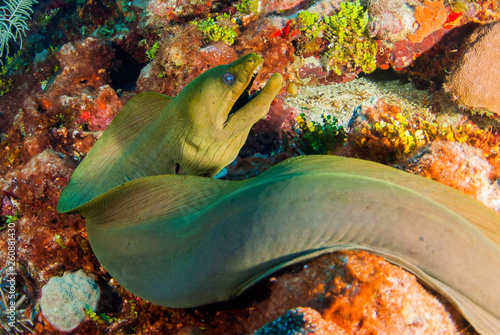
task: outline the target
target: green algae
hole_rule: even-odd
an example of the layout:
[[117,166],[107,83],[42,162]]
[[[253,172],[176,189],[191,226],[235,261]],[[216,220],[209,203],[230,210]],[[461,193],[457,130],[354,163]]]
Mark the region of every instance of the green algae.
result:
[[363,8],[358,0],[354,2],[343,2],[339,4],[339,9],[334,15],[328,16],[320,16],[319,14],[306,11],[299,13],[298,18],[300,29],[308,40],[312,42],[318,37],[325,39],[328,44],[328,48],[323,56],[324,62],[328,70],[332,70],[338,75],[354,72],[360,69],[366,73],[372,73],[376,68],[376,60],[377,46],[376,41],[368,36],[367,28],[368,18],[368,12]]

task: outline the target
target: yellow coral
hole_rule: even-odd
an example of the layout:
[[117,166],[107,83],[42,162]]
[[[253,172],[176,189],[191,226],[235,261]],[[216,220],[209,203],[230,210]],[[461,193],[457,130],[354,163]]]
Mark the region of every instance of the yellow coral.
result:
[[375,123],[372,129],[365,128],[360,131],[363,137],[359,142],[363,146],[370,137],[374,135],[371,130],[375,130],[378,134],[375,134],[376,137],[382,137],[387,139],[395,150],[406,155],[410,154],[420,147],[424,146],[437,139],[444,140],[450,142],[467,143],[484,151],[486,159],[500,154],[500,136],[492,134],[491,128],[485,131],[470,123],[457,126],[444,126],[437,123],[432,123],[414,116],[410,123],[400,112],[394,117],[384,117],[384,119]]
[[428,143],[429,137],[429,131],[433,128],[424,126],[430,126],[430,123],[426,122],[423,123],[424,127],[416,130],[416,125],[411,125],[401,113],[399,113],[393,118],[388,118],[386,122],[383,120],[375,124],[375,130],[388,139],[398,151],[408,154],[415,150],[415,149]]

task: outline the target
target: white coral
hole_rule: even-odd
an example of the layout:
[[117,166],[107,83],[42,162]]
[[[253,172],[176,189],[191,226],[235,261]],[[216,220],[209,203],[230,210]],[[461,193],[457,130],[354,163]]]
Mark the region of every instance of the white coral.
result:
[[1,59],[4,54],[7,55],[9,51],[9,42],[12,40],[19,42],[21,49],[22,45],[22,37],[26,35],[26,30],[28,29],[27,22],[33,12],[32,5],[38,1],[36,0],[7,0],[5,5],[0,7],[0,63],[3,63]]

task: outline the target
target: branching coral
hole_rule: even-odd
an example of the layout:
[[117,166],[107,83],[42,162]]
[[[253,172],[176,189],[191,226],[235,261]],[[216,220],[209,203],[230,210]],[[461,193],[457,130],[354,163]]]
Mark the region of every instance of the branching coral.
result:
[[234,43],[234,39],[238,36],[237,30],[237,26],[235,22],[231,20],[229,14],[225,14],[221,15],[217,15],[215,19],[211,16],[207,17],[207,19],[202,21],[191,21],[191,24],[195,25],[198,29],[202,33],[204,38],[207,43],[211,41],[221,41],[230,44],[230,45]]
[[306,11],[301,11],[298,15],[298,22],[300,27],[300,31],[304,33],[307,38],[312,41],[317,37],[322,35],[323,30],[325,29],[325,25],[323,19],[320,20],[320,16],[318,13]]
[[330,48],[326,54],[328,58],[328,65],[334,70],[336,74],[348,73],[357,68],[361,68],[363,72],[370,73],[376,69],[376,60],[377,46],[374,40],[370,39],[367,35],[366,30],[366,26],[368,22],[368,14],[359,3],[359,0],[355,2],[346,2],[340,3],[340,10],[335,15],[325,17],[326,28],[325,29],[325,36],[330,42]]
[[297,54],[302,55],[306,57],[312,54],[314,54],[326,45],[326,41],[323,39],[325,26],[323,18],[318,13],[305,10],[298,13],[297,20],[294,21],[300,33],[297,42]]
[[353,2],[343,2],[339,4],[340,8],[338,12],[331,16],[325,16],[321,17],[317,14],[306,11],[299,13],[298,20],[301,30],[309,41],[313,42],[318,37],[323,37],[328,44],[328,49],[324,55],[323,60],[329,70],[333,70],[338,75],[355,72],[360,68],[363,72],[370,73],[376,69],[376,60],[377,46],[375,41],[368,37],[366,26],[368,22],[368,14],[360,4],[359,0]]
[[[396,150],[405,154],[408,154],[412,152],[417,148],[422,146],[429,141],[429,134],[435,132],[435,126],[432,124],[426,121],[421,122],[417,128],[415,124],[410,124],[402,114],[403,113],[399,113],[393,118],[389,118],[376,123],[375,124],[373,129],[381,135],[389,140]],[[364,129],[365,132],[369,130]]]

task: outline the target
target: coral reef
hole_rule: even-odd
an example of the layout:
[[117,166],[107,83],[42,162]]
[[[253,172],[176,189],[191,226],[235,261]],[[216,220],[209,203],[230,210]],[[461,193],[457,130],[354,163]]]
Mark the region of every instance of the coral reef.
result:
[[200,0],[150,0],[147,5],[144,18],[145,20],[144,25],[154,28],[164,26],[167,21],[178,21],[183,18],[198,15],[208,14],[211,6],[210,1]]
[[[144,67],[137,81],[137,92],[152,91],[166,94],[173,97],[192,80],[200,74],[207,70],[210,65],[216,66],[230,62],[238,58],[234,50],[224,43],[220,43],[212,44],[202,48],[201,45],[200,37],[195,36],[190,47],[185,47],[185,37],[192,36],[193,31],[187,28],[183,32],[160,44],[160,47],[154,61]],[[200,46],[197,46],[197,42],[200,42]]]
[[[269,16],[261,20],[250,23],[242,33],[238,39],[238,43],[234,46],[237,53],[244,54],[251,52],[257,52],[266,60],[259,75],[255,80],[254,87],[262,87],[264,82],[269,78],[271,74],[277,72],[283,74],[285,81],[288,79],[289,75],[285,70],[289,64],[294,62],[294,57],[295,49],[288,37],[272,36],[283,28],[284,20],[276,16]],[[263,40],[262,36],[267,36]]]
[[416,44],[425,48],[429,46],[424,46],[427,41],[439,38],[438,43],[434,43],[431,48],[424,51],[417,51],[417,58],[411,60],[411,66],[404,71],[412,75],[412,80],[418,88],[431,87],[436,90],[440,87],[448,75],[453,63],[459,58],[461,52],[456,52],[464,42],[464,40],[473,30],[476,24],[474,24],[463,25],[450,30],[439,30],[424,38],[424,43]]
[[40,301],[40,307],[45,318],[57,329],[63,331],[70,331],[76,328],[84,319],[86,314],[85,309],[96,310],[100,294],[100,290],[98,284],[91,278],[81,270],[73,273],[67,273],[60,277],[54,277],[49,280],[47,284],[42,287],[42,295]]
[[327,64],[337,75],[352,72],[358,69],[366,73],[373,72],[376,68],[376,63],[375,56],[377,48],[375,42],[366,36],[366,26],[368,22],[368,14],[359,3],[359,0],[355,2],[343,2],[339,4],[340,9],[335,15],[325,17],[325,35],[331,46],[326,53],[328,60]]
[[322,49],[322,42],[318,41],[318,37],[322,37],[325,41],[327,45],[326,51],[321,58],[326,69],[334,71],[339,76],[343,74],[356,73],[362,71],[368,73],[373,72],[376,68],[376,57],[377,47],[375,41],[368,37],[366,28],[368,23],[368,12],[364,10],[360,4],[359,0],[353,2],[340,2],[338,11],[332,15],[321,16],[313,12],[303,12],[299,14],[298,19],[300,25],[300,30],[304,32],[304,36],[306,40],[302,39],[300,46],[304,49],[302,52],[307,53]]
[[478,5],[477,11],[475,14],[475,18],[478,22],[482,23],[486,23],[498,21],[500,18],[500,3],[496,0],[488,0],[486,1],[481,1]]
[[[81,129],[85,129],[91,131],[103,131],[112,120],[116,114],[120,111],[122,104],[116,92],[108,85],[103,85],[91,93],[86,93],[82,92],[80,96],[74,97],[62,96],[59,101],[62,109],[70,109],[76,112],[77,117],[73,121],[74,125]],[[64,113],[55,116],[54,121],[65,123],[65,118]],[[81,149],[76,147],[77,151],[81,153],[86,152],[85,149]]]
[[[15,212],[19,216],[16,233],[19,239],[18,243],[17,262],[25,267],[28,283],[33,280],[37,283],[43,282],[51,277],[64,271],[82,267],[88,272],[101,273],[97,262],[92,254],[84,232],[84,223],[81,218],[69,216],[62,217],[54,211],[58,200],[59,193],[70,177],[73,169],[72,164],[49,148],[31,159],[28,163],[6,175],[2,181],[2,196],[5,200],[1,215],[11,215]],[[36,298],[35,287],[28,285],[28,298]],[[2,240],[0,244],[0,248],[6,248],[6,241]],[[43,250],[43,254],[33,253],[33,250]],[[81,259],[82,263],[75,264],[73,259]],[[61,241],[65,245],[65,249],[61,247]]]
[[354,115],[350,123],[349,142],[357,146],[369,154],[369,158],[376,160],[382,159],[384,163],[393,162],[404,154],[409,155],[429,142],[429,137],[435,137],[438,133],[436,125],[424,120],[417,118],[409,122],[402,113],[401,109],[397,106],[387,104],[382,100],[378,100],[374,106],[367,106],[359,113]]
[[464,106],[480,110],[484,109],[494,113],[500,115],[500,79],[500,59],[498,56],[500,53],[500,23],[498,22],[484,25],[476,30],[469,38],[466,42],[462,56],[455,63],[448,78],[446,85],[446,89],[458,103]]
[[[44,108],[48,109],[55,105],[61,104],[60,100],[63,92],[71,88],[75,91],[86,89],[96,89],[105,84],[110,82],[109,71],[114,54],[113,50],[108,43],[98,39],[90,37],[80,42],[65,44],[57,54],[57,59],[60,64],[59,68],[60,70],[48,87],[42,103]],[[99,57],[94,56],[99,54]]]
[[17,115],[17,119],[20,124],[21,132],[24,137],[23,139],[22,158],[24,161],[28,161],[33,157],[39,154],[50,146],[49,139],[44,130],[44,121],[37,109],[35,101],[31,98],[27,98],[24,102],[24,111],[23,111]]
[[[282,160],[303,153],[339,154],[378,161],[445,183],[474,197],[500,212],[498,181],[500,174],[500,151],[498,86],[498,36],[500,5],[497,0],[459,1],[432,1],[376,0],[344,2],[340,0],[303,1],[247,0],[226,2],[193,0],[79,1],[50,0],[33,7],[32,21],[26,19],[19,32],[24,32],[21,51],[4,60],[0,72],[0,207],[0,262],[5,263],[9,225],[16,225],[16,283],[17,327],[8,329],[4,313],[0,321],[0,332],[53,334],[58,332],[37,309],[42,287],[50,278],[80,269],[97,277],[103,293],[97,311],[84,307],[86,319],[73,331],[80,334],[249,334],[296,307],[302,307],[287,314],[302,315],[316,325],[336,326],[339,332],[403,332],[409,328],[434,332],[436,323],[454,333],[441,307],[429,302],[429,294],[410,295],[410,287],[421,289],[411,276],[371,255],[351,253],[335,254],[275,275],[241,299],[225,304],[185,310],[158,307],[131,295],[111,278],[95,259],[86,236],[84,219],[77,215],[59,215],[55,210],[59,194],[77,165],[123,105],[138,92],[153,91],[175,96],[186,84],[210,67],[230,62],[247,53],[258,52],[266,61],[252,88],[261,88],[271,73],[280,72],[288,83],[265,118],[254,126],[238,158],[228,166],[226,179],[244,179],[253,177]],[[372,89],[382,90],[386,76],[397,76],[391,69],[353,80],[361,71],[370,72],[377,67],[384,70],[394,67],[405,81],[391,99]],[[437,93],[445,79],[447,92],[462,108],[456,108]],[[474,331],[458,318],[453,319],[464,335]],[[298,93],[300,100],[293,107],[284,100]],[[427,316],[416,305],[431,306]],[[316,85],[332,82],[344,84],[312,88]],[[3,279],[0,286],[4,295],[8,287]],[[11,50],[20,39],[10,40]],[[6,296],[2,296],[2,306],[8,306]],[[317,104],[315,98],[325,99],[325,104]],[[439,322],[428,318],[440,315]]]
[[271,12],[284,11],[298,7],[303,3],[306,1],[302,0],[287,0],[281,1],[267,0],[263,0],[261,4],[262,10],[261,8],[261,13],[267,13]]
[[244,15],[253,14],[255,15],[258,14],[259,8],[259,1],[257,0],[243,0],[238,4],[236,4],[236,8],[238,12]]
[[[378,49],[377,56],[377,65],[382,69],[394,68],[399,71],[403,71],[410,74],[418,80],[423,77],[423,81],[436,80],[441,83],[452,62],[457,56],[456,50],[462,42],[463,38],[469,34],[470,27],[479,22],[490,22],[495,20],[493,13],[497,10],[488,0],[476,5],[469,2],[457,1],[445,2],[441,0],[417,2],[374,0],[368,2],[367,9],[370,16],[369,28],[370,36],[377,38]],[[415,66],[420,57],[420,63]]]
[[[113,110],[113,103],[120,108],[119,101],[107,100],[106,95],[116,96],[116,92],[103,84],[110,81],[107,72],[99,66],[110,66],[110,49],[106,49],[107,44],[95,38],[67,46],[59,56],[64,70],[59,73],[55,68],[60,68],[53,54],[31,71],[15,78],[15,90],[9,93],[9,99],[1,102],[11,123],[3,123],[2,143],[5,149],[1,155],[2,177],[0,181],[2,202],[2,218],[9,216],[14,220],[17,240],[16,267],[16,284],[25,294],[24,303],[30,308],[34,308],[41,287],[50,277],[81,268],[90,273],[103,275],[86,239],[83,220],[79,217],[58,215],[55,211],[59,193],[70,177],[79,156],[86,153],[96,140],[87,129],[76,129],[87,126],[82,119],[80,124],[73,123],[91,102],[91,94],[101,91],[99,104],[105,110]],[[34,323],[34,329],[39,333],[53,333],[55,329],[40,317]],[[74,98],[87,99],[86,104],[74,102],[74,111],[61,103],[61,96]],[[98,118],[94,124],[95,129],[103,129],[113,116],[107,115],[108,119]],[[40,80],[49,82],[49,90],[43,94]],[[2,252],[7,249],[6,240],[2,238],[0,245]],[[86,113],[94,113],[91,108]]]
[[[403,333],[405,329],[416,331],[420,329],[433,333],[454,333],[454,327],[446,313],[435,298],[430,296],[422,297],[429,293],[416,284],[415,278],[399,269],[393,267],[379,258],[361,253],[346,261],[348,270],[355,282],[340,283],[335,279],[336,287],[332,291],[342,295],[328,308],[324,311],[323,315],[326,320],[331,320],[342,326],[350,333],[369,333],[369,328],[386,331],[388,333]],[[386,324],[384,320],[391,320],[390,324]],[[371,263],[371,267],[367,269],[366,265]],[[387,271],[392,274],[382,273]]]

